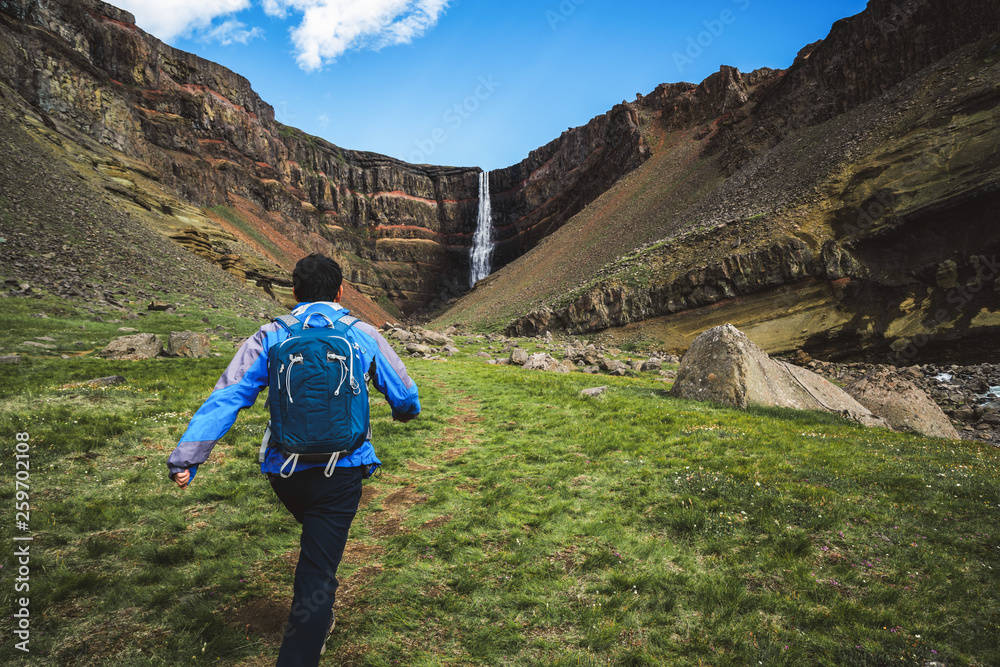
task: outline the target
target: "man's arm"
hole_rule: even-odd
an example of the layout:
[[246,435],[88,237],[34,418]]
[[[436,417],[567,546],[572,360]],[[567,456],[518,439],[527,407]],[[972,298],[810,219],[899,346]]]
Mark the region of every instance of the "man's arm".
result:
[[206,461],[215,445],[233,425],[240,410],[253,405],[259,392],[267,385],[267,346],[277,325],[267,325],[244,343],[217,383],[212,393],[193,416],[185,432],[167,462],[171,478],[182,488],[186,487],[194,477],[198,465]]
[[381,334],[371,325],[359,322],[354,326],[373,342],[372,361],[369,371],[374,387],[385,396],[391,407],[393,419],[402,422],[407,422],[418,416],[421,410],[418,388],[409,375],[402,361]]

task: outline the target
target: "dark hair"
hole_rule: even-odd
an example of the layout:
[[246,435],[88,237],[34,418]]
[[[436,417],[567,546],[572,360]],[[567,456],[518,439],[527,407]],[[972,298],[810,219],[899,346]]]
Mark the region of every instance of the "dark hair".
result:
[[342,270],[337,262],[319,253],[314,253],[297,261],[292,275],[293,285],[296,297],[300,302],[335,301],[343,281]]

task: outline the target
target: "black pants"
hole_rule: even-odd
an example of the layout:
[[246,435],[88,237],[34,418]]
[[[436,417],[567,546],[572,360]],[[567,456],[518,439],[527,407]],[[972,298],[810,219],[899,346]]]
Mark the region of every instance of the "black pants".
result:
[[330,478],[325,477],[323,467],[298,471],[286,479],[271,477],[271,485],[280,500],[302,526],[300,555],[295,571],[293,601],[277,663],[277,667],[316,667],[332,617],[332,609],[338,584],[336,574],[346,543],[350,526],[359,506],[364,467],[338,467]]

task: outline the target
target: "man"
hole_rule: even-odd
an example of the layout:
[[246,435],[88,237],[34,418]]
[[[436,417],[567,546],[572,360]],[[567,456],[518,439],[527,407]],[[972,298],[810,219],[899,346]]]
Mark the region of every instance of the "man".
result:
[[[279,667],[316,666],[334,622],[333,605],[338,582],[335,575],[344,550],[349,528],[359,506],[363,481],[381,465],[370,442],[370,429],[363,445],[328,468],[326,462],[309,462],[287,459],[276,447],[261,446],[261,472],[266,475],[279,499],[302,526],[300,557],[295,572],[293,601],[277,663]],[[203,405],[198,409],[168,462],[170,477],[184,490],[193,480],[198,467],[233,424],[239,411],[252,405],[260,391],[269,385],[268,358],[270,349],[290,336],[284,325],[275,322],[264,326],[243,344]],[[395,421],[406,422],[420,414],[418,391],[398,356],[373,326],[358,321],[351,329],[364,367],[374,387],[387,397]],[[348,314],[339,304],[343,294],[342,273],[338,263],[318,253],[299,260],[293,272],[293,294],[298,304],[291,315],[313,327],[323,327],[329,321]]]

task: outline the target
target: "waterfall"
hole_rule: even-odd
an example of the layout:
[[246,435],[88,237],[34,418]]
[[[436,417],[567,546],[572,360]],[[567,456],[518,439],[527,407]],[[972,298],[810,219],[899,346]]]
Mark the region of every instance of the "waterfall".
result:
[[477,282],[489,276],[491,272],[491,263],[494,245],[492,236],[493,232],[488,173],[484,171],[479,174],[479,206],[476,231],[474,237],[470,256],[471,264],[470,287],[474,287]]

